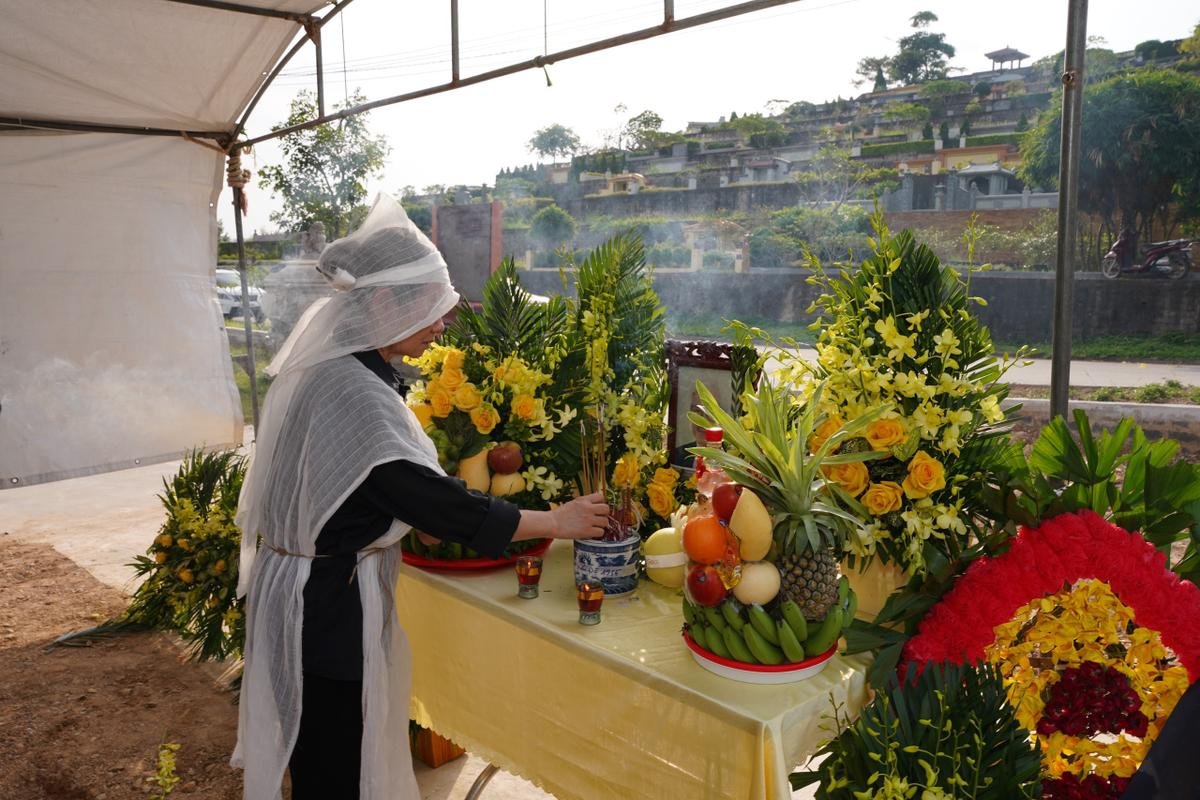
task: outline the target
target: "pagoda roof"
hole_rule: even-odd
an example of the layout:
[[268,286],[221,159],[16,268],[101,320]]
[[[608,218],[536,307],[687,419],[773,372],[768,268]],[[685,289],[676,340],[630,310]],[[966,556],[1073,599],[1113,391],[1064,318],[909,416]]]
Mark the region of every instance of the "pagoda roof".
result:
[[1000,62],[1006,62],[1014,60],[1022,60],[1030,57],[1029,55],[1010,47],[1006,47],[999,50],[984,54],[986,58],[993,61]]

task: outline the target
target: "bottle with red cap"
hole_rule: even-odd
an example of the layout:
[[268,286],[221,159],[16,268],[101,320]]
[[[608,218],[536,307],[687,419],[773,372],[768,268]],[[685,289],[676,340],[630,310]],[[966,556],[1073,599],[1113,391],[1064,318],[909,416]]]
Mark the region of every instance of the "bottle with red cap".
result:
[[[717,485],[728,482],[731,480],[721,467],[708,467],[702,456],[697,455],[695,461],[695,471],[697,492],[706,499],[710,499],[713,491]],[[719,427],[704,428],[704,446],[711,448],[723,449],[723,429]]]

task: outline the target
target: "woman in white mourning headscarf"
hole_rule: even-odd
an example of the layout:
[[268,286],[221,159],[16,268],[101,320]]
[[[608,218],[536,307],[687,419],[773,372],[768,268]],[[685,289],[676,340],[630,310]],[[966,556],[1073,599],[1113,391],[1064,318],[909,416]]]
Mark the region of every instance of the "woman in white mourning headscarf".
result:
[[294,800],[415,800],[419,797],[407,746],[411,651],[394,614],[392,588],[398,574],[400,538],[415,527],[422,535],[459,542],[487,555],[499,555],[511,541],[534,538],[589,538],[601,535],[609,511],[599,494],[581,497],[552,511],[520,510],[506,501],[468,490],[439,467],[435,447],[403,400],[390,360],[419,355],[444,330],[442,319],[459,301],[442,257],[391,196],[380,195],[360,230],[326,247],[317,268],[338,292],[308,308],[268,369],[277,376],[268,392],[236,519],[243,532],[239,593],[248,593],[245,662],[234,764],[243,767],[245,800],[277,800],[285,769],[290,771]]

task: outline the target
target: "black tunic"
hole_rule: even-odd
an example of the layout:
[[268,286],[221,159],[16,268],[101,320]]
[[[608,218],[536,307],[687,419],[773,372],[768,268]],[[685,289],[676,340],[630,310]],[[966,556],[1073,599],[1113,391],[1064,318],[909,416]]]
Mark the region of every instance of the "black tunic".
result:
[[[304,613],[302,639],[302,659],[304,672],[344,682],[362,680],[362,611],[358,587],[354,580],[355,554],[385,534],[395,518],[443,540],[460,543],[488,556],[499,556],[510,542],[519,522],[520,510],[507,501],[467,489],[460,479],[444,476],[413,462],[398,460],[376,466],[323,526],[314,546],[319,557],[312,560],[311,573],[304,589]],[[376,375],[403,394],[406,390],[394,371],[376,350],[353,354]]]

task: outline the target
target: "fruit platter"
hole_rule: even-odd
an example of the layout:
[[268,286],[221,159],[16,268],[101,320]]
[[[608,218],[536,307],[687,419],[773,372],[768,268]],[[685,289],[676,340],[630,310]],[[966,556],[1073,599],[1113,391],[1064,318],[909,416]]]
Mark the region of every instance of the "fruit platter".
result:
[[854,520],[837,506],[837,496],[825,488],[822,463],[869,459],[874,454],[832,455],[841,442],[855,433],[854,424],[840,428],[823,441],[812,437],[818,422],[812,405],[793,415],[790,394],[763,381],[757,392],[746,397],[758,425],[753,433],[724,411],[702,384],[697,387],[707,419],[695,413],[693,421],[721,434],[712,447],[697,448],[697,495],[682,526],[681,544],[686,557],[683,610],[685,642],[701,667],[738,680],[779,683],[814,676],[835,653],[842,631],[856,616],[857,598],[846,576],[839,574],[839,561]]

